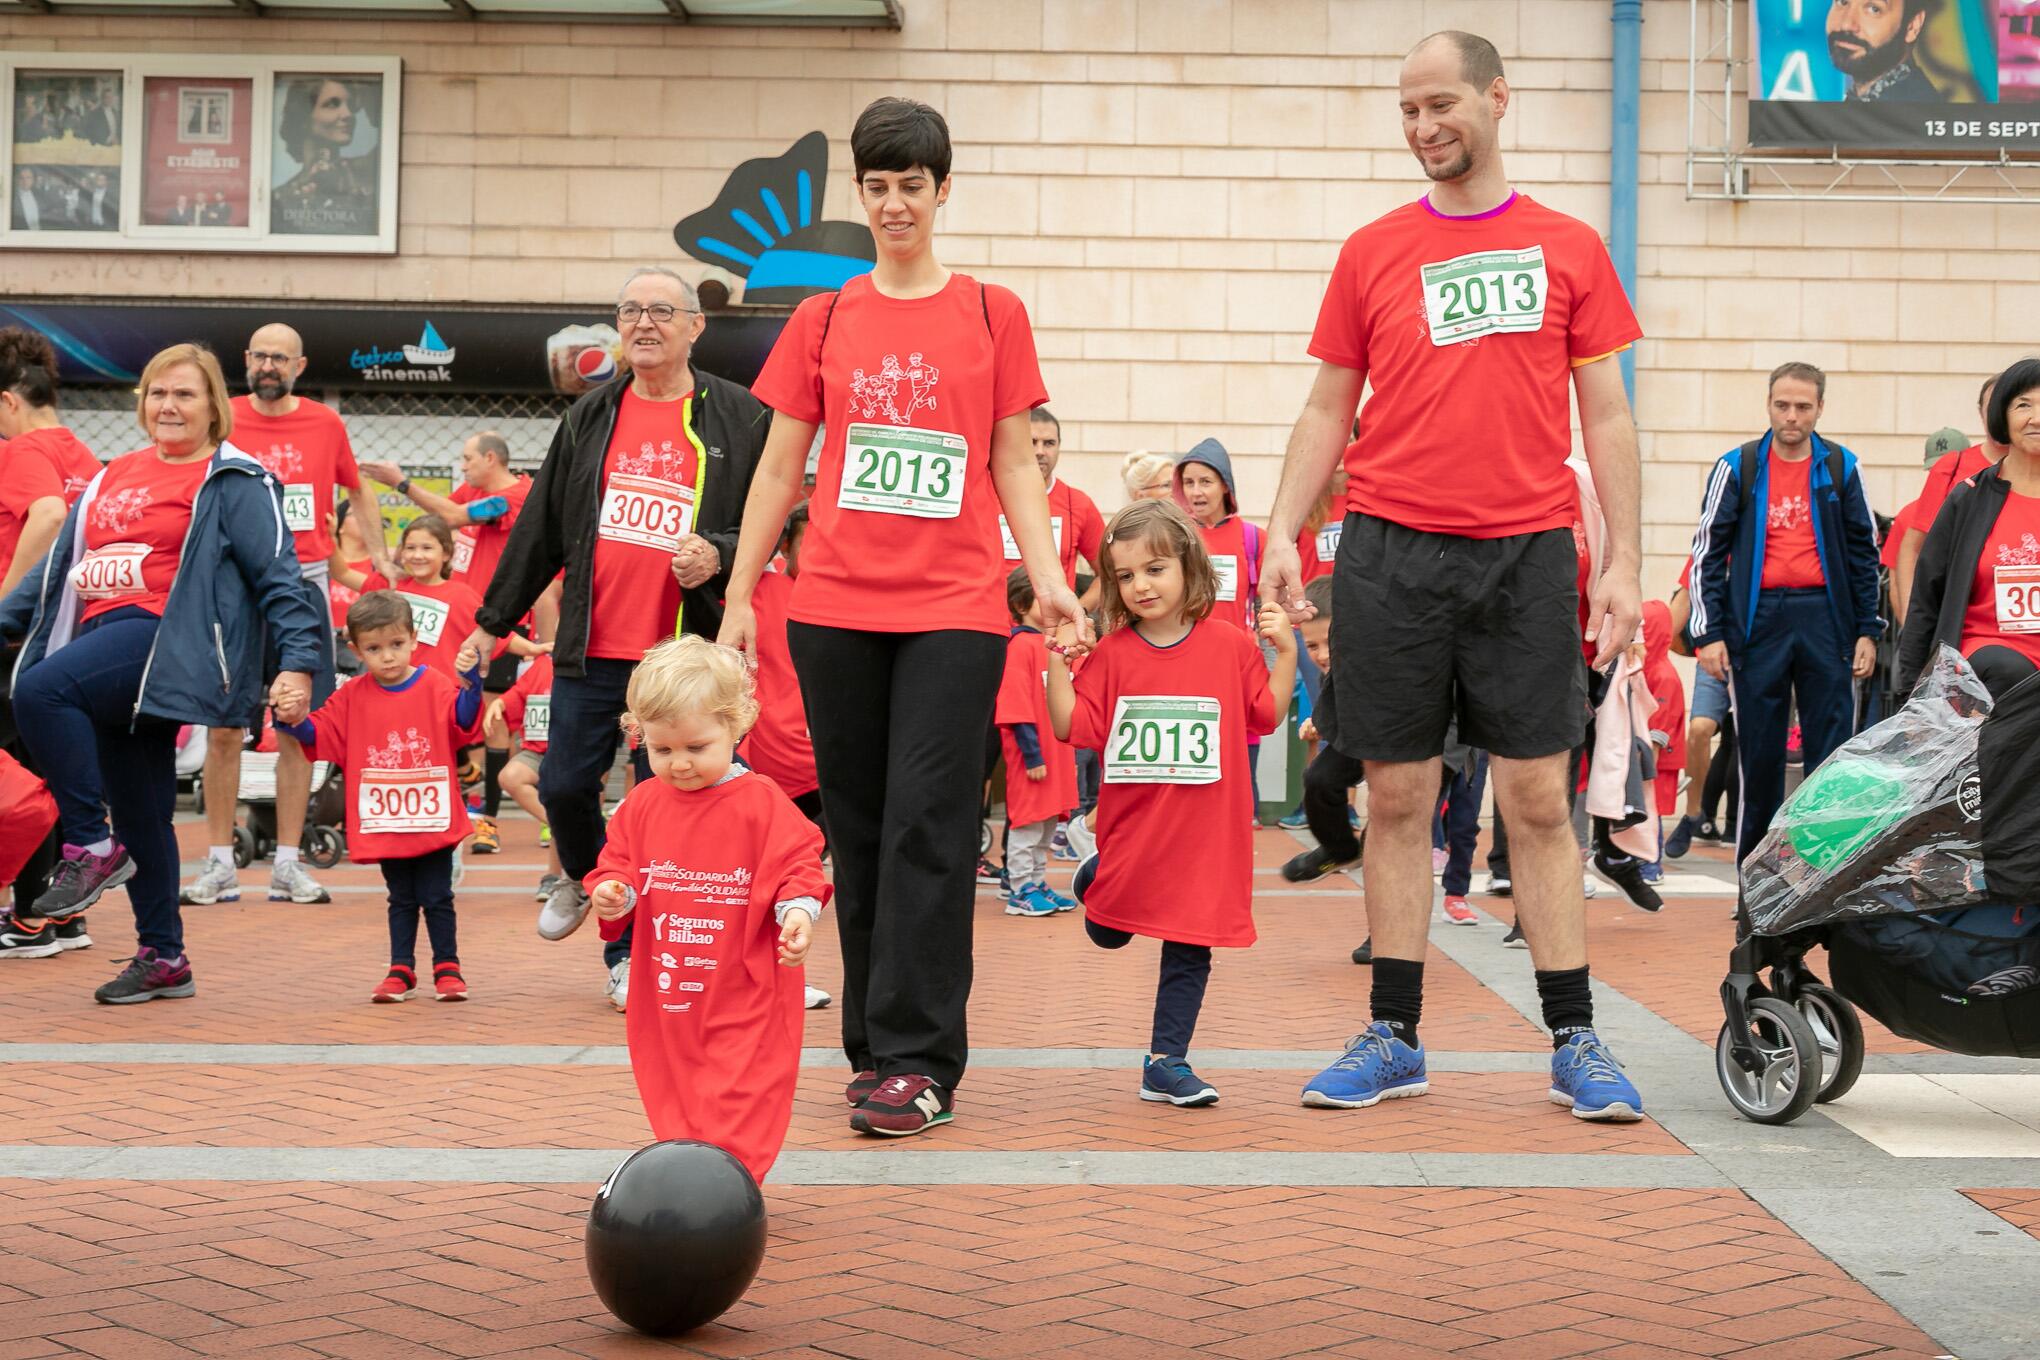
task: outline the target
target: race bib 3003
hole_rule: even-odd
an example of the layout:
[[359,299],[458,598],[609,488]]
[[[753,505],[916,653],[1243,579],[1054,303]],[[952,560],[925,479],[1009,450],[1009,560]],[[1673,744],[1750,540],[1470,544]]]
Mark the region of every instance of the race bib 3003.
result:
[[1425,313],[1432,345],[1443,346],[1494,333],[1535,332],[1542,328],[1548,291],[1548,279],[1541,245],[1522,249],[1478,252],[1421,267]]
[[549,740],[550,706],[550,695],[535,695],[526,699],[523,729],[525,742],[545,742]]
[[840,508],[923,518],[956,518],[960,513],[969,450],[966,439],[958,434],[861,422],[848,425],[844,465],[837,499]]
[[71,584],[81,598],[91,600],[107,600],[139,595],[146,593],[143,569],[145,560],[152,550],[150,544],[114,543],[88,551],[70,573]]
[[440,642],[451,609],[446,602],[417,595],[406,594],[404,598],[411,608],[413,624],[419,643],[426,646],[435,646]]
[[1116,704],[1105,754],[1104,783],[1157,783],[1210,784],[1220,779],[1220,705],[1216,698],[1161,696],[1121,696]]
[[1996,618],[2000,630],[2007,633],[2027,633],[2040,632],[2040,565],[1998,565],[1993,573]]
[[[1016,563],[1021,560],[1021,552],[1005,515],[1000,514],[999,523],[1004,559]],[[1063,518],[1059,516],[1051,516],[1052,536],[1056,550],[1059,556],[1062,549],[1063,527]]]
[[599,524],[598,534],[604,539],[672,553],[682,537],[691,532],[694,509],[693,487],[633,474],[615,473],[608,479]]
[[286,526],[294,533],[314,530],[318,524],[314,495],[314,487],[310,484],[286,484],[283,489],[283,506]]
[[450,829],[450,772],[446,766],[409,769],[361,769],[356,773],[358,825],[363,833],[445,832]]

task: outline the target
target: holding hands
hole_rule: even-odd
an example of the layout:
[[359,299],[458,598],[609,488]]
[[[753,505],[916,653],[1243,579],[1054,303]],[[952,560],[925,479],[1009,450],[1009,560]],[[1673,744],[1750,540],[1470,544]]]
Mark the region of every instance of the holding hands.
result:
[[311,690],[310,676],[297,672],[279,672],[272,686],[269,700],[279,720],[287,724],[301,721],[309,715]]
[[672,571],[676,580],[684,590],[695,588],[709,581],[720,568],[720,553],[712,543],[698,535],[690,534],[681,538],[672,559]]
[[[1258,634],[1271,644],[1278,655],[1293,655],[1297,646],[1290,612],[1271,597],[1264,600],[1257,615],[1256,625]],[[1302,607],[1304,617],[1309,617],[1316,612],[1307,602]]]

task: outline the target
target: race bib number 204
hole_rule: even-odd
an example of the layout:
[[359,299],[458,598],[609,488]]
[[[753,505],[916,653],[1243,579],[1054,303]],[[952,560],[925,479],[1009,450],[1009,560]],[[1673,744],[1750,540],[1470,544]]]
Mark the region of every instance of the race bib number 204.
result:
[[1495,333],[1536,332],[1542,328],[1548,291],[1548,278],[1541,245],[1520,249],[1477,252],[1421,267],[1425,313],[1431,344],[1440,347]]

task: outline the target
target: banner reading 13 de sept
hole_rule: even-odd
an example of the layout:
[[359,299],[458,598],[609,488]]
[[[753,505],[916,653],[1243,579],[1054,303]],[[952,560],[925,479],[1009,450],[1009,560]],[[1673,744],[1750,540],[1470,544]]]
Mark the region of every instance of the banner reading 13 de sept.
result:
[[2040,0],[1752,0],[1754,59],[1748,126],[1751,146],[1919,153],[1953,151],[2040,150]]

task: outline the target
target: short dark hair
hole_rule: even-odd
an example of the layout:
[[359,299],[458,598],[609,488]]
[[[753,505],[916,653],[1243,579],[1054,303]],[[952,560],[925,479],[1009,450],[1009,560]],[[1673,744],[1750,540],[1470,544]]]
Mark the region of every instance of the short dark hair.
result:
[[1014,569],[1007,578],[1006,592],[1009,614],[1015,622],[1020,621],[1036,601],[1036,594],[1026,567],[1022,566]]
[[400,625],[415,635],[415,626],[411,607],[406,599],[395,590],[383,589],[362,593],[348,609],[345,625],[350,639],[357,639],[364,633],[383,628]]
[[1463,79],[1478,91],[1485,91],[1495,80],[1504,77],[1503,62],[1493,42],[1474,34],[1458,30],[1444,30],[1427,36],[1411,49],[1411,54],[1434,41],[1445,41],[1454,48],[1460,60]]
[[507,469],[510,459],[510,448],[503,436],[492,430],[477,432],[473,438],[478,451],[496,457]]
[[1767,397],[1780,379],[1789,378],[1810,382],[1816,387],[1817,401],[1824,401],[1826,374],[1815,365],[1800,361],[1792,361],[1780,365],[1771,372],[1767,386]]
[[1030,414],[1030,423],[1047,423],[1054,426],[1058,442],[1060,438],[1060,422],[1045,405],[1032,407]]
[[2013,364],[1999,375],[1987,407],[1986,426],[1990,439],[2001,446],[2010,444],[2009,409],[2012,403],[2021,397],[2040,390],[2040,358],[2027,357]]
[[1333,578],[1329,575],[1322,575],[1307,583],[1304,592],[1305,600],[1316,608],[1316,618],[1320,620],[1329,620],[1333,610]]
[[428,513],[417,516],[404,525],[399,537],[399,548],[413,532],[423,532],[432,536],[438,541],[446,555],[446,560],[442,567],[442,580],[450,577],[455,546],[453,531],[445,519],[435,514]]
[[938,184],[949,177],[952,155],[950,132],[941,113],[920,101],[888,96],[874,101],[861,112],[852,130],[851,145],[855,175],[861,180],[868,171],[903,172],[918,166],[926,169]]
[[48,408],[55,406],[57,359],[53,345],[44,334],[21,327],[0,328],[0,390],[11,391],[30,407]]

